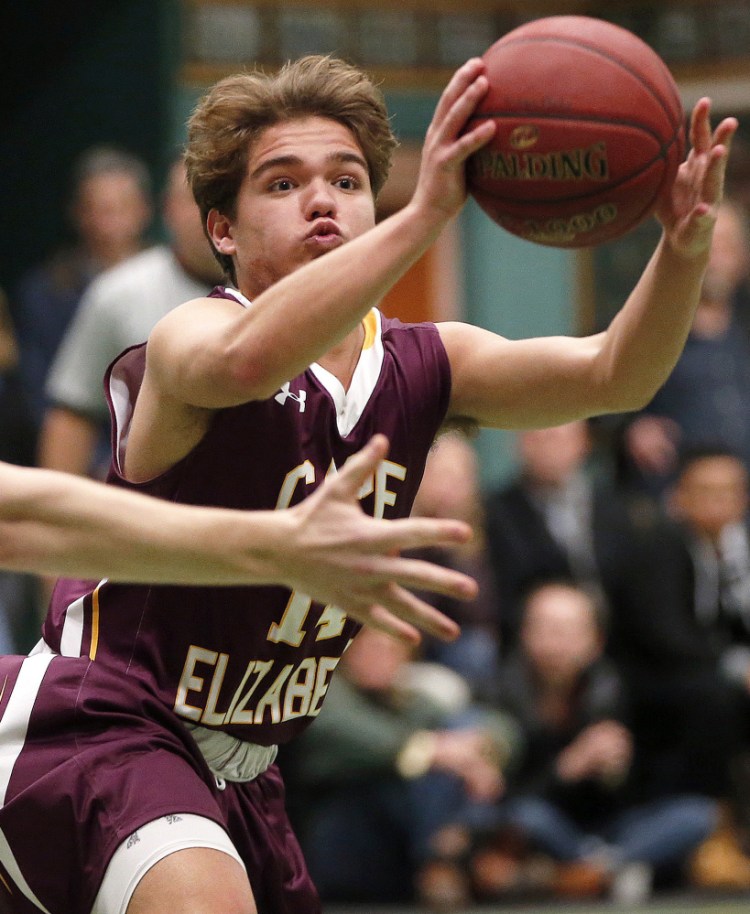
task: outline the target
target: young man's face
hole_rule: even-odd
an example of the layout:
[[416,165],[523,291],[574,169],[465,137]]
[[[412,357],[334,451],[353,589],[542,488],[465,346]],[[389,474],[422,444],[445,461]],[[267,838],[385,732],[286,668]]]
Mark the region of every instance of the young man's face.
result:
[[678,514],[699,534],[717,539],[726,526],[742,521],[748,509],[748,483],[747,472],[740,460],[731,456],[715,455],[698,458],[684,470],[675,490],[674,503]]
[[359,146],[348,128],[335,121],[315,116],[283,122],[265,129],[250,151],[247,173],[238,194],[236,218],[225,224],[224,252],[235,255],[238,283],[244,293],[252,298],[289,273],[368,230],[375,224],[374,202],[366,162]]

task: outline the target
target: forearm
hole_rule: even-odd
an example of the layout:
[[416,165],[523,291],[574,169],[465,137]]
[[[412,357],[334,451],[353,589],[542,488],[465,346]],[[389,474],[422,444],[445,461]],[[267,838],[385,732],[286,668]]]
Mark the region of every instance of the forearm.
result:
[[271,561],[284,519],[272,512],[256,512],[249,514],[176,505],[58,473],[3,466],[0,505],[0,566],[14,570],[92,578],[107,577],[117,580],[204,584],[261,583],[278,579]]
[[690,258],[674,253],[663,237],[639,281],[624,306],[601,337],[601,349],[597,358],[595,387],[602,392],[602,408],[610,412],[629,411],[645,406],[666,380],[684,347],[698,302],[703,274],[707,263],[707,253]]
[[445,222],[426,209],[410,204],[363,235],[315,260],[277,282],[254,300],[252,309],[241,317],[236,327],[230,330],[226,356],[245,388],[260,397],[269,396],[286,380],[300,372],[346,337],[407,269],[417,260],[437,237]]
[[81,475],[87,475],[91,467],[97,436],[97,427],[93,421],[68,409],[61,407],[53,407],[46,412],[40,435],[37,463],[41,467]]

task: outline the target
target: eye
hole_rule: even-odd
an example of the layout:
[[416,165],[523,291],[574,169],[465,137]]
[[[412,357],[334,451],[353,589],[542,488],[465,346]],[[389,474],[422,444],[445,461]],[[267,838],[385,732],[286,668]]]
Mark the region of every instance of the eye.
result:
[[278,178],[272,182],[268,187],[269,191],[275,191],[284,192],[293,189],[294,185],[291,179],[287,178]]
[[361,183],[356,177],[349,175],[338,178],[334,183],[343,190],[355,190],[360,189]]

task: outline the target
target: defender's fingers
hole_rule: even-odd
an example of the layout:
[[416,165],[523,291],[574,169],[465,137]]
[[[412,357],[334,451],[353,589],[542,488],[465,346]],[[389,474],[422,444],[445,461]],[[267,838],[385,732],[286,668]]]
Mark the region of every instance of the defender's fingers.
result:
[[421,642],[421,635],[418,629],[394,615],[384,607],[380,605],[369,606],[367,613],[359,613],[355,616],[362,622],[369,627],[385,633],[398,640],[411,646],[418,646]]
[[434,546],[463,544],[471,540],[473,533],[471,526],[460,520],[413,517],[386,522],[382,527],[382,541],[385,551],[400,551]]
[[334,480],[334,485],[350,496],[356,497],[359,491],[376,469],[378,465],[388,454],[389,442],[386,436],[382,434],[375,434],[362,449],[348,458]]
[[426,633],[445,641],[453,641],[460,633],[460,628],[455,622],[429,604],[397,584],[390,584],[386,590],[379,602],[384,609],[404,622]]
[[396,557],[382,557],[378,560],[375,575],[384,583],[390,582],[415,590],[429,591],[464,601],[474,600],[478,593],[478,584],[471,576],[424,560]]

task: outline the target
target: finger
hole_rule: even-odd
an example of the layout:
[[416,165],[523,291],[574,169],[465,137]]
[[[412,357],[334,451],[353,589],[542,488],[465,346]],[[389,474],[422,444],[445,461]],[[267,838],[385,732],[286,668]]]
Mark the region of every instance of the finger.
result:
[[359,619],[369,627],[382,632],[409,646],[418,646],[421,642],[421,635],[418,629],[389,612],[385,607],[377,605],[368,608],[367,614]]
[[371,575],[384,584],[391,582],[415,590],[429,591],[464,601],[474,600],[479,592],[477,582],[469,576],[460,572],[422,560],[397,557],[383,556],[373,560]]
[[709,161],[703,181],[703,200],[705,208],[699,206],[699,214],[703,215],[709,211],[707,207],[720,201],[722,197],[726,169],[728,161],[728,149],[724,146],[717,146],[712,148]]
[[458,520],[415,517],[395,520],[382,525],[384,551],[399,551],[443,545],[447,546],[464,544],[472,539],[473,531],[469,524]]
[[723,145],[729,148],[739,125],[738,120],[733,117],[729,117],[722,120],[716,128],[712,138],[712,145]]
[[335,483],[337,488],[341,489],[346,495],[356,497],[362,487],[376,470],[379,463],[387,456],[389,445],[387,437],[381,434],[375,434],[362,449],[347,459],[337,475]]
[[385,611],[417,629],[444,641],[454,641],[460,633],[460,628],[455,622],[436,609],[407,590],[396,584],[390,584],[380,602],[380,609]]
[[433,124],[441,123],[451,109],[456,100],[464,93],[466,89],[485,69],[484,61],[480,58],[471,58],[454,73],[442,94],[436,106],[432,120]]
[[455,145],[452,150],[452,157],[458,162],[464,162],[474,153],[489,143],[495,134],[497,129],[497,123],[493,120],[488,120],[483,122],[476,127],[459,137]]
[[704,97],[697,102],[692,112],[690,128],[690,140],[692,148],[698,153],[705,152],[710,148],[711,142],[710,111],[710,99]]
[[481,75],[468,87],[462,96],[455,101],[437,129],[438,136],[442,139],[448,141],[457,138],[467,146],[471,143],[476,143],[480,146],[487,142],[495,132],[496,126],[493,120],[484,120],[479,124],[471,129],[467,129],[467,125],[478,104],[487,93],[489,83],[486,76]]

